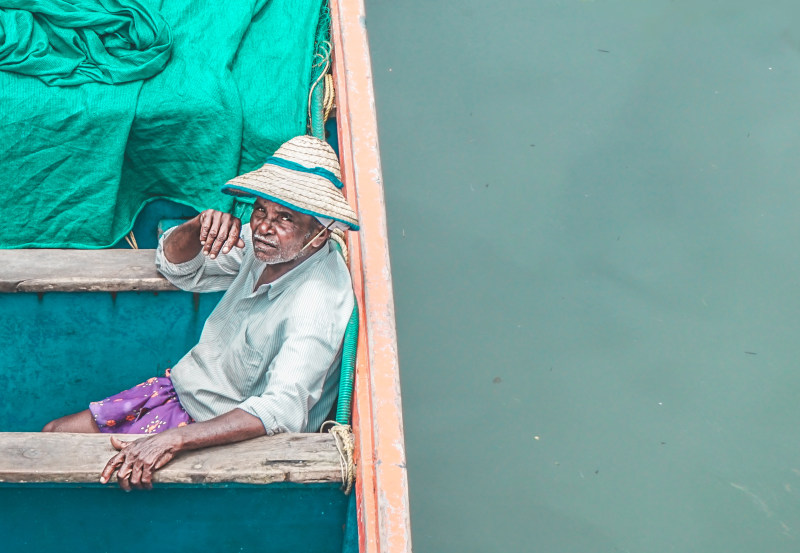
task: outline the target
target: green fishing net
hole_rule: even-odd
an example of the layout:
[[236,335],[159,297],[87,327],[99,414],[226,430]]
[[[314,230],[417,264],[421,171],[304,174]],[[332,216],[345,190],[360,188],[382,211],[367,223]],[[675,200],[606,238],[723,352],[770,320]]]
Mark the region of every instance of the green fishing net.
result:
[[307,130],[309,92],[319,35],[322,0],[244,0],[233,2],[202,0],[145,1],[119,0],[30,0],[0,3],[0,115],[0,247],[60,247],[97,248],[111,246],[129,231],[138,212],[151,200],[165,198],[196,208],[232,209],[233,199],[218,192],[231,177],[257,168],[282,142]]

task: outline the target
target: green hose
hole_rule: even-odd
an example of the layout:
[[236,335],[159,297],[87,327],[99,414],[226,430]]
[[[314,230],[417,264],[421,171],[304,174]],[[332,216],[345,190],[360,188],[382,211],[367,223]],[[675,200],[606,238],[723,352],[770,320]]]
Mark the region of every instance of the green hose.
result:
[[[338,400],[337,399],[336,419],[337,423],[345,425],[350,423],[352,407],[352,395],[353,391],[359,324],[358,307],[357,298],[354,297],[354,307],[346,328],[343,343]],[[341,245],[335,240],[331,241],[344,258]]]
[[340,375],[339,392],[336,415],[336,422],[344,425],[350,423],[355,366],[358,336],[358,307],[356,303],[346,328],[343,344],[342,358]]
[[311,129],[311,134],[317,138],[325,140],[324,121],[323,108],[322,104],[324,95],[324,82],[321,81],[312,91],[311,106],[312,104],[310,125]]

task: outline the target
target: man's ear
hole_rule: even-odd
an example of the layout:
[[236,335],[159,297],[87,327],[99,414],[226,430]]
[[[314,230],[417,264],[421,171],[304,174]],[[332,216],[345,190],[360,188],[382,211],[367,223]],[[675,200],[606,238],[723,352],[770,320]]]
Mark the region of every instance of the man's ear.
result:
[[[325,229],[322,233],[315,237],[310,243],[311,247],[316,248],[321,246],[327,241],[330,236],[330,229]],[[319,232],[317,230],[315,234]]]

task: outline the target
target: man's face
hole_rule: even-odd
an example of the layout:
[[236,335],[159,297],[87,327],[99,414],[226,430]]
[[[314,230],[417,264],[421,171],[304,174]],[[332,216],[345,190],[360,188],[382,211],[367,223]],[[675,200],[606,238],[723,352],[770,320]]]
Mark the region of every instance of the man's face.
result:
[[314,217],[297,212],[274,202],[258,198],[254,205],[250,223],[252,231],[255,256],[260,260],[269,264],[277,264],[289,262],[297,259],[302,249],[322,227]]

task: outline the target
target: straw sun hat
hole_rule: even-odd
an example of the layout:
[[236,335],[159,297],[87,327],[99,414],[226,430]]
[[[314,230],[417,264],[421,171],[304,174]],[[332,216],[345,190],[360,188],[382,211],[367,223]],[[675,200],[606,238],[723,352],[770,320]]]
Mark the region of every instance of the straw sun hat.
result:
[[223,186],[222,191],[228,194],[239,196],[255,196],[278,203],[296,211],[322,219],[332,220],[341,223],[340,227],[359,230],[357,217],[340,190],[342,186],[339,162],[331,146],[319,139],[312,136],[298,136],[283,144],[266,162],[261,168],[234,178]]

